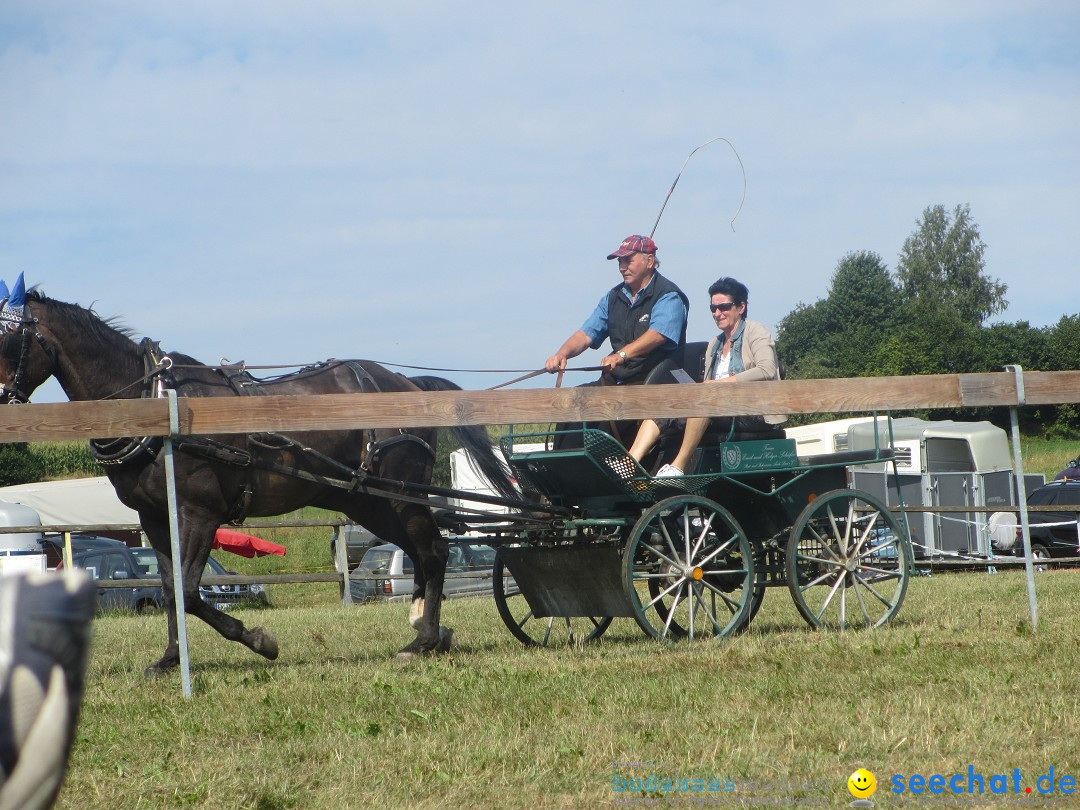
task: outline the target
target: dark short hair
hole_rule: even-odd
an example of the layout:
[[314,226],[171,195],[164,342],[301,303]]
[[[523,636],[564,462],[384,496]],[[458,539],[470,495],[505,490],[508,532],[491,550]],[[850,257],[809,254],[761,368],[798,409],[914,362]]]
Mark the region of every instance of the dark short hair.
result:
[[[708,293],[710,298],[715,295],[720,294],[729,296],[736,304],[741,303],[748,303],[748,288],[740,282],[730,277],[722,277],[709,286]],[[743,318],[748,317],[748,305],[746,310],[743,314]]]

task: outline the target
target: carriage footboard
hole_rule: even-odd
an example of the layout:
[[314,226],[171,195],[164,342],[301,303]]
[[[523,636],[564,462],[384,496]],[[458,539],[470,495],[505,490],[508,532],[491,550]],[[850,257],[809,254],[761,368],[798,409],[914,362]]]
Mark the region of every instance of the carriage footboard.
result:
[[633,612],[624,592],[621,576],[621,553],[614,545],[590,545],[586,546],[518,547],[500,546],[499,555],[510,572],[535,617],[633,616]]

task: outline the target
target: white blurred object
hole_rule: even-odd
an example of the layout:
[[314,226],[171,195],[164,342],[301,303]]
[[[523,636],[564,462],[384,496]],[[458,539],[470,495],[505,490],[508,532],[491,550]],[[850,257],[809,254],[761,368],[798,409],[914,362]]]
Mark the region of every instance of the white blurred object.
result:
[[0,808],[46,809],[54,803],[64,776],[81,705],[95,603],[95,591],[89,577],[82,572],[70,571],[64,573],[22,574],[0,578],[0,741]]
[[1016,538],[1017,519],[1015,514],[1008,512],[994,512],[990,517],[987,524],[993,548],[997,551],[1009,551],[1015,546]]

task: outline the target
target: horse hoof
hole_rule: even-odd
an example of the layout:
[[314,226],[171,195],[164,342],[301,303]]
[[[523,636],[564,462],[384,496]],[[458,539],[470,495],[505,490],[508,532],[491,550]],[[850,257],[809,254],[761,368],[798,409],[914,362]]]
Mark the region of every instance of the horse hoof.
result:
[[261,655],[269,660],[275,660],[279,654],[279,649],[276,637],[272,632],[261,627],[255,627],[250,631],[253,637],[253,641],[250,647],[253,651]]
[[143,675],[144,678],[150,680],[158,679],[166,676],[171,671],[172,667],[162,665],[158,662],[149,666],[144,670]]
[[452,629],[447,627],[440,627],[439,639],[433,647],[429,648],[419,647],[412,643],[398,652],[395,657],[399,662],[411,661],[426,656],[438,653],[446,653],[457,647],[456,635]]
[[419,598],[412,601],[410,608],[409,619],[410,625],[415,629],[419,629],[423,619],[424,607],[424,598]]

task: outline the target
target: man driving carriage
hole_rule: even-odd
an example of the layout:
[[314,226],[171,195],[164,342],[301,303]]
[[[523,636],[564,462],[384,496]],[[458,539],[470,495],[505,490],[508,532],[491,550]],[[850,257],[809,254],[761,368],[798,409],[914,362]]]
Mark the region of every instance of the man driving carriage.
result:
[[598,348],[609,338],[613,351],[602,359],[603,374],[599,384],[640,384],[656,366],[665,360],[672,359],[679,365],[685,344],[688,307],[688,298],[676,285],[658,272],[657,246],[649,236],[630,235],[607,258],[616,259],[623,281],[606,293],[581,328],[573,333],[545,363],[545,368],[552,373],[565,370],[567,361],[590,348]]

